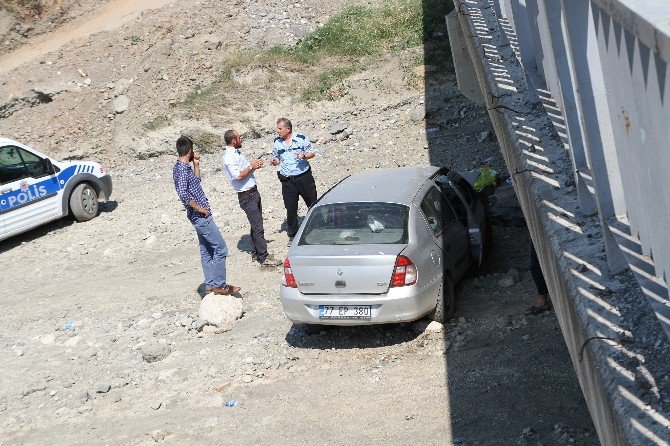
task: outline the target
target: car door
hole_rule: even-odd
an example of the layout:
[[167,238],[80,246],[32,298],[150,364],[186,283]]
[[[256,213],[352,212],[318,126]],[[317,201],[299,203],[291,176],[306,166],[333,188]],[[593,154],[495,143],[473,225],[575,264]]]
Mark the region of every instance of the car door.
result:
[[[7,190],[3,188],[0,183],[0,240],[4,239],[7,233],[5,229],[4,222],[4,215],[5,211],[8,207],[7,202],[7,193],[3,191]],[[2,176],[2,168],[0,163],[0,176]]]
[[47,160],[24,148],[13,145],[0,146],[0,194],[4,203],[1,209],[5,234],[12,234],[55,218],[62,215],[62,205],[59,195],[61,189],[51,163]]
[[465,227],[456,217],[454,212],[443,195],[437,187],[433,185],[429,189],[421,202],[420,206],[430,230],[434,237],[436,248],[430,251],[431,258],[435,255],[434,262],[441,270],[448,270],[452,272],[454,281],[458,280],[467,270],[469,266],[468,235]]
[[470,254],[472,259],[475,264],[481,266],[484,258],[484,245],[486,218],[486,211],[481,201],[477,198],[476,193],[466,180],[462,178],[459,174],[453,171],[449,171],[446,175],[441,175],[435,179],[444,195],[455,210],[461,223],[467,227]]

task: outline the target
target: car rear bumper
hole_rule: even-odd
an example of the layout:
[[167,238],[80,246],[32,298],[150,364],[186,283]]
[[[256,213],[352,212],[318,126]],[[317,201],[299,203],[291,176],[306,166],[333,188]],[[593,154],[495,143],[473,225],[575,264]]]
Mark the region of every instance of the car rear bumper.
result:
[[[326,325],[338,325],[342,326],[393,323],[412,321],[421,318],[436,306],[439,281],[435,281],[431,286],[420,289],[416,286],[412,286],[389,289],[387,293],[379,295],[334,294],[328,295],[304,295],[298,289],[281,286],[280,297],[287,318],[293,322]],[[357,319],[323,319],[319,317],[320,312],[319,305],[347,305],[351,306],[366,305],[371,305],[371,316],[369,320]]]

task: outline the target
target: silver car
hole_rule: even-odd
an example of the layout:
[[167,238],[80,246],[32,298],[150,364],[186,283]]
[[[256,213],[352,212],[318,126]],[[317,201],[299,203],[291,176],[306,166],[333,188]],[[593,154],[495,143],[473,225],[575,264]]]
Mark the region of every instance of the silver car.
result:
[[[427,315],[440,323],[453,317],[455,305],[454,286],[471,266],[481,264],[488,239],[486,195],[476,192],[465,177],[451,169],[435,167],[416,167],[374,170],[347,177],[320,198],[308,213],[290,247],[285,261],[280,296],[286,316],[293,322],[306,324],[357,325],[412,321]],[[472,175],[467,179],[474,181],[477,175]]]

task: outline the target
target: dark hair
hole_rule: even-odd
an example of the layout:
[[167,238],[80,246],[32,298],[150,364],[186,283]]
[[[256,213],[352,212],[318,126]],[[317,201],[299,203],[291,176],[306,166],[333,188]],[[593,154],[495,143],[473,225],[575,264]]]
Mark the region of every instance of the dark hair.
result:
[[179,156],[184,156],[190,152],[193,148],[193,142],[190,137],[184,136],[180,136],[176,142],[176,149]]
[[287,128],[292,131],[292,124],[290,120],[286,118],[282,117],[277,120],[277,125],[282,124],[283,124],[285,128]]
[[231,143],[236,139],[237,133],[235,130],[231,129],[225,132],[224,136],[224,140],[227,145]]

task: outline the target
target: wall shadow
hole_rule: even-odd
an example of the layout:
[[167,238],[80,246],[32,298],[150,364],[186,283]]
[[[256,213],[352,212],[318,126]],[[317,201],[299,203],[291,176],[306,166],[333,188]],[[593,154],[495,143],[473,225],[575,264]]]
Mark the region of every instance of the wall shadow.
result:
[[[468,0],[462,13],[467,16],[471,33],[465,32],[482,56],[481,63],[490,85],[490,114],[505,141],[505,155],[517,171],[512,173],[517,192],[523,200],[525,215],[534,222],[530,227],[537,247],[539,241],[545,253],[541,260],[553,279],[549,289],[557,292],[553,302],[563,335],[558,332],[540,343],[546,350],[527,350],[532,367],[521,367],[517,363],[505,371],[500,359],[513,352],[500,345],[489,352],[491,366],[484,368],[462,366],[463,357],[447,356],[446,365],[453,436],[465,438],[464,444],[512,444],[508,431],[528,412],[537,413],[538,424],[553,415],[565,417],[579,412],[583,422],[589,415],[583,399],[575,406],[551,413],[543,409],[560,403],[560,392],[553,392],[550,385],[557,369],[572,371],[571,361],[578,373],[603,441],[612,445],[614,437],[641,444],[667,444],[669,420],[664,404],[670,385],[667,379],[670,361],[663,343],[664,327],[649,308],[650,301],[664,302],[667,295],[666,285],[654,279],[654,269],[626,220],[607,221],[634,274],[612,275],[608,270],[598,216],[582,214],[573,199],[574,191],[568,181],[573,177],[564,124],[548,92],[540,91],[541,105],[534,106],[526,95],[525,74],[518,59],[511,54],[510,45],[498,31],[500,27],[486,2]],[[477,416],[492,410],[508,421],[500,426],[498,439],[472,428],[485,422],[487,418]],[[524,384],[525,404],[510,404],[508,399],[515,399],[520,379]],[[462,390],[474,376],[484,391],[466,393]],[[531,11],[522,11],[523,15],[538,16]],[[517,89],[508,80],[518,79]],[[524,444],[533,444],[530,438],[523,438]],[[570,349],[568,353],[563,337],[568,341]],[[501,94],[510,91],[521,94]],[[571,373],[573,384],[577,377]]]
[[[531,246],[528,232],[523,224],[509,224],[522,218],[509,211],[494,222],[492,260],[477,273],[466,276],[457,289],[462,295],[457,301],[456,318],[477,319],[477,324],[445,324],[445,378],[449,417],[445,422],[449,435],[443,444],[467,445],[552,444],[567,432],[566,422],[573,432],[587,435],[578,439],[580,444],[598,444],[594,429],[554,312],[534,317],[524,318],[520,311],[536,302],[535,288],[531,285],[532,293],[525,299],[521,296],[512,298],[502,289],[479,289],[476,284],[495,274],[504,273],[510,268],[528,272]],[[486,107],[469,102],[461,96],[445,98],[445,84],[454,84],[453,65],[447,36],[433,30],[434,2],[424,0],[424,29],[431,30],[424,37],[424,60],[439,69],[425,71],[425,103],[433,112],[427,116],[425,124],[430,164],[458,169],[494,166],[502,178],[509,177]],[[549,161],[534,131],[519,116],[517,137],[526,148],[531,162],[529,169],[536,170],[541,178]],[[503,95],[515,93],[514,83],[495,46],[487,46],[484,50]],[[465,113],[459,113],[455,119],[440,110],[453,108],[451,101],[464,103]],[[489,31],[484,20],[472,19],[482,31]],[[461,335],[467,339],[460,349],[454,349],[455,342]],[[477,136],[491,131],[490,141]],[[518,51],[518,43],[513,40],[507,45]],[[444,2],[450,5],[441,11],[444,15],[452,9],[451,2]],[[459,13],[470,14],[470,9],[465,5]],[[485,119],[487,128],[480,126]]]

